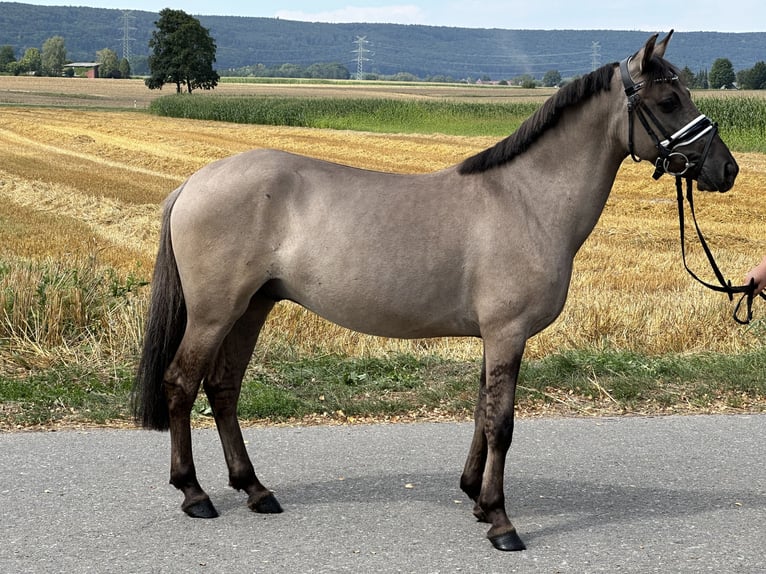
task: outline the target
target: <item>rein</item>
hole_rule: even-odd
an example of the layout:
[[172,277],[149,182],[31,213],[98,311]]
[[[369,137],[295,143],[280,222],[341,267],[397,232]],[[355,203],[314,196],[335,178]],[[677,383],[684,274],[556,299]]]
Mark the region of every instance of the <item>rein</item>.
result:
[[[686,200],[688,201],[697,236],[718,282],[718,285],[707,282],[698,277],[689,267],[686,260],[685,239],[684,204],[684,195],[682,187],[682,178],[677,175],[676,180],[677,200],[679,219],[681,249],[683,262],[685,269],[693,278],[706,287],[714,291],[725,293],[732,302],[735,294],[742,294],[733,312],[733,318],[737,323],[745,325],[750,323],[753,317],[752,308],[753,301],[756,296],[755,289],[755,283],[753,279],[747,284],[736,286],[732,285],[730,280],[725,280],[703,235],[697,222],[694,206],[692,178],[686,178],[687,185]],[[740,314],[743,303],[745,303],[745,316],[741,319]],[[766,293],[760,292],[760,297],[766,300]]]
[[[733,312],[733,319],[740,324],[748,324],[752,319],[752,304],[756,295],[754,279],[747,285],[733,286],[730,280],[725,279],[698,225],[694,208],[693,195],[693,173],[698,174],[707,156],[718,126],[703,114],[699,116],[674,133],[670,135],[649,108],[644,105],[638,92],[644,87],[645,82],[634,83],[628,69],[630,57],[620,61],[620,72],[628,102],[629,126],[628,145],[631,158],[638,163],[642,159],[635,154],[634,143],[634,116],[638,118],[647,133],[654,141],[659,154],[655,164],[654,180],[666,173],[675,177],[680,230],[680,239],[683,263],[686,270],[694,279],[711,290],[725,293],[732,302],[735,294],[742,294]],[[684,209],[684,197],[682,179],[686,179],[687,187],[686,196],[698,238],[719,285],[707,282],[699,278],[689,267],[686,260]],[[695,142],[707,135],[707,141],[698,163],[691,162],[686,155],[674,150]],[[665,139],[661,141],[652,127],[653,123]],[[675,161],[682,161],[681,169],[672,169]],[[677,81],[678,77],[674,76],[657,81]],[[745,302],[745,317],[741,318],[740,313]],[[766,301],[766,296],[763,292],[759,295]]]

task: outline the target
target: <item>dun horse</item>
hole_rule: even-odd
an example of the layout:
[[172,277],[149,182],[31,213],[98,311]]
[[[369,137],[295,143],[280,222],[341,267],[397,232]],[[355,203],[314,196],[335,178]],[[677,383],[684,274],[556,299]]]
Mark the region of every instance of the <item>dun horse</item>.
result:
[[507,452],[512,441],[516,379],[527,339],[549,325],[560,314],[566,298],[575,254],[596,225],[622,161],[629,155],[655,163],[657,177],[664,172],[696,180],[698,189],[725,192],[732,187],[739,168],[711,122],[696,109],[675,68],[663,58],[672,30],[660,43],[653,35],[633,57],[601,68],[561,88],[511,136],[457,165],[424,176],[378,173],[271,150],[249,151],[208,165],[193,175],[166,201],[143,352],[134,393],[136,418],[144,427],[171,431],[170,482],[184,493],[182,508],[190,517],[215,517],[218,513],[196,478],[190,431],[190,412],[201,383],[211,404],[228,467],[230,486],[246,492],[248,506],[257,513],[277,513],[283,510],[273,494],[257,478],[245,447],[235,412],[242,379],[262,327],[276,301],[291,300],[337,324],[363,333],[398,338],[457,336],[481,337],[484,347],[473,438],[460,482],[462,490],[474,501],[473,515],[490,525],[487,536],[498,550],[519,550],[525,547],[506,513],[503,483]]

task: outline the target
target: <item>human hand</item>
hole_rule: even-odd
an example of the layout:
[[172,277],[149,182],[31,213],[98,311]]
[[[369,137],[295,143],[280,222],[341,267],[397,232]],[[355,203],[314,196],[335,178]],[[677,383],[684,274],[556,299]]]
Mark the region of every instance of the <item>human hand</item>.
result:
[[747,274],[745,278],[745,284],[750,284],[751,281],[754,281],[755,287],[755,294],[758,294],[766,288],[766,256],[756,267],[755,265]]

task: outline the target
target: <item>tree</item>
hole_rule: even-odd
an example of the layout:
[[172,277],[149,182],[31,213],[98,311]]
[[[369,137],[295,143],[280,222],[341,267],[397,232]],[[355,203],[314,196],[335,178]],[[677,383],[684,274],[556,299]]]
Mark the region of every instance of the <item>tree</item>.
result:
[[148,60],[151,76],[144,81],[150,89],[161,89],[165,83],[176,83],[177,94],[181,92],[184,84],[190,94],[195,88],[211,89],[216,86],[220,77],[212,67],[215,60],[216,45],[206,28],[202,27],[198,20],[182,11],[165,8],[159,13],[160,17],[155,24],[157,28],[153,33],[148,45],[152,52]]
[[691,88],[698,87],[695,84],[695,75],[689,67],[685,66],[679,73],[680,80],[686,87]]
[[96,52],[96,56],[97,60],[100,64],[99,69],[99,76],[103,78],[117,78],[121,77],[118,58],[117,54],[111,48],[105,48]]
[[339,63],[315,63],[308,66],[305,70],[307,77],[314,78],[337,79],[350,79],[350,72],[346,67]]
[[41,57],[42,69],[45,74],[51,76],[61,76],[66,62],[66,51],[64,38],[60,36],[54,36],[49,38],[43,43]]
[[13,47],[9,45],[4,45],[0,47],[0,72],[7,71],[11,71],[6,69],[9,64],[16,61],[15,54]]
[[707,70],[701,70],[695,77],[694,82],[691,87],[703,89],[709,89],[709,81],[708,74]]
[[40,75],[42,71],[42,59],[40,50],[37,48],[28,48],[22,57],[18,62],[18,69],[14,73],[19,74],[30,73],[36,75]]
[[548,70],[544,75],[542,81],[542,85],[546,87],[552,87],[556,86],[560,84],[562,80],[560,73],[556,70]]
[[751,80],[753,84],[753,89],[766,89],[766,62],[762,61],[758,61],[751,70]]
[[298,78],[305,77],[306,73],[302,67],[298,65],[289,63],[285,63],[278,68],[277,73],[278,77],[289,78]]
[[535,88],[537,84],[533,76],[529,74],[523,74],[512,79],[512,84],[520,86],[526,89],[530,89]]
[[709,73],[709,79],[710,87],[716,89],[723,88],[727,88],[732,86],[736,78],[731,61],[725,58],[718,58],[713,63]]
[[131,68],[129,60],[126,58],[122,58],[119,63],[119,70],[121,78],[126,79],[130,78],[131,74]]
[[740,70],[737,74],[737,78],[738,86],[743,89],[766,89],[766,62],[759,61],[750,69]]

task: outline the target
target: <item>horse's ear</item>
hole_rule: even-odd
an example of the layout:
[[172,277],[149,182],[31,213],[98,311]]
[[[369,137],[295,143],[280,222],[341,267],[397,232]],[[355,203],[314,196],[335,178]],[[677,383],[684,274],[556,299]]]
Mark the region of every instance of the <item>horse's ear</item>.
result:
[[639,62],[640,67],[638,72],[640,73],[647,69],[649,63],[655,51],[655,44],[659,34],[653,34],[647,41],[644,47],[638,52],[634,58],[635,61]]
[[673,34],[674,30],[671,29],[668,33],[660,42],[655,45],[654,54],[659,57],[664,57],[667,45],[670,39]]

